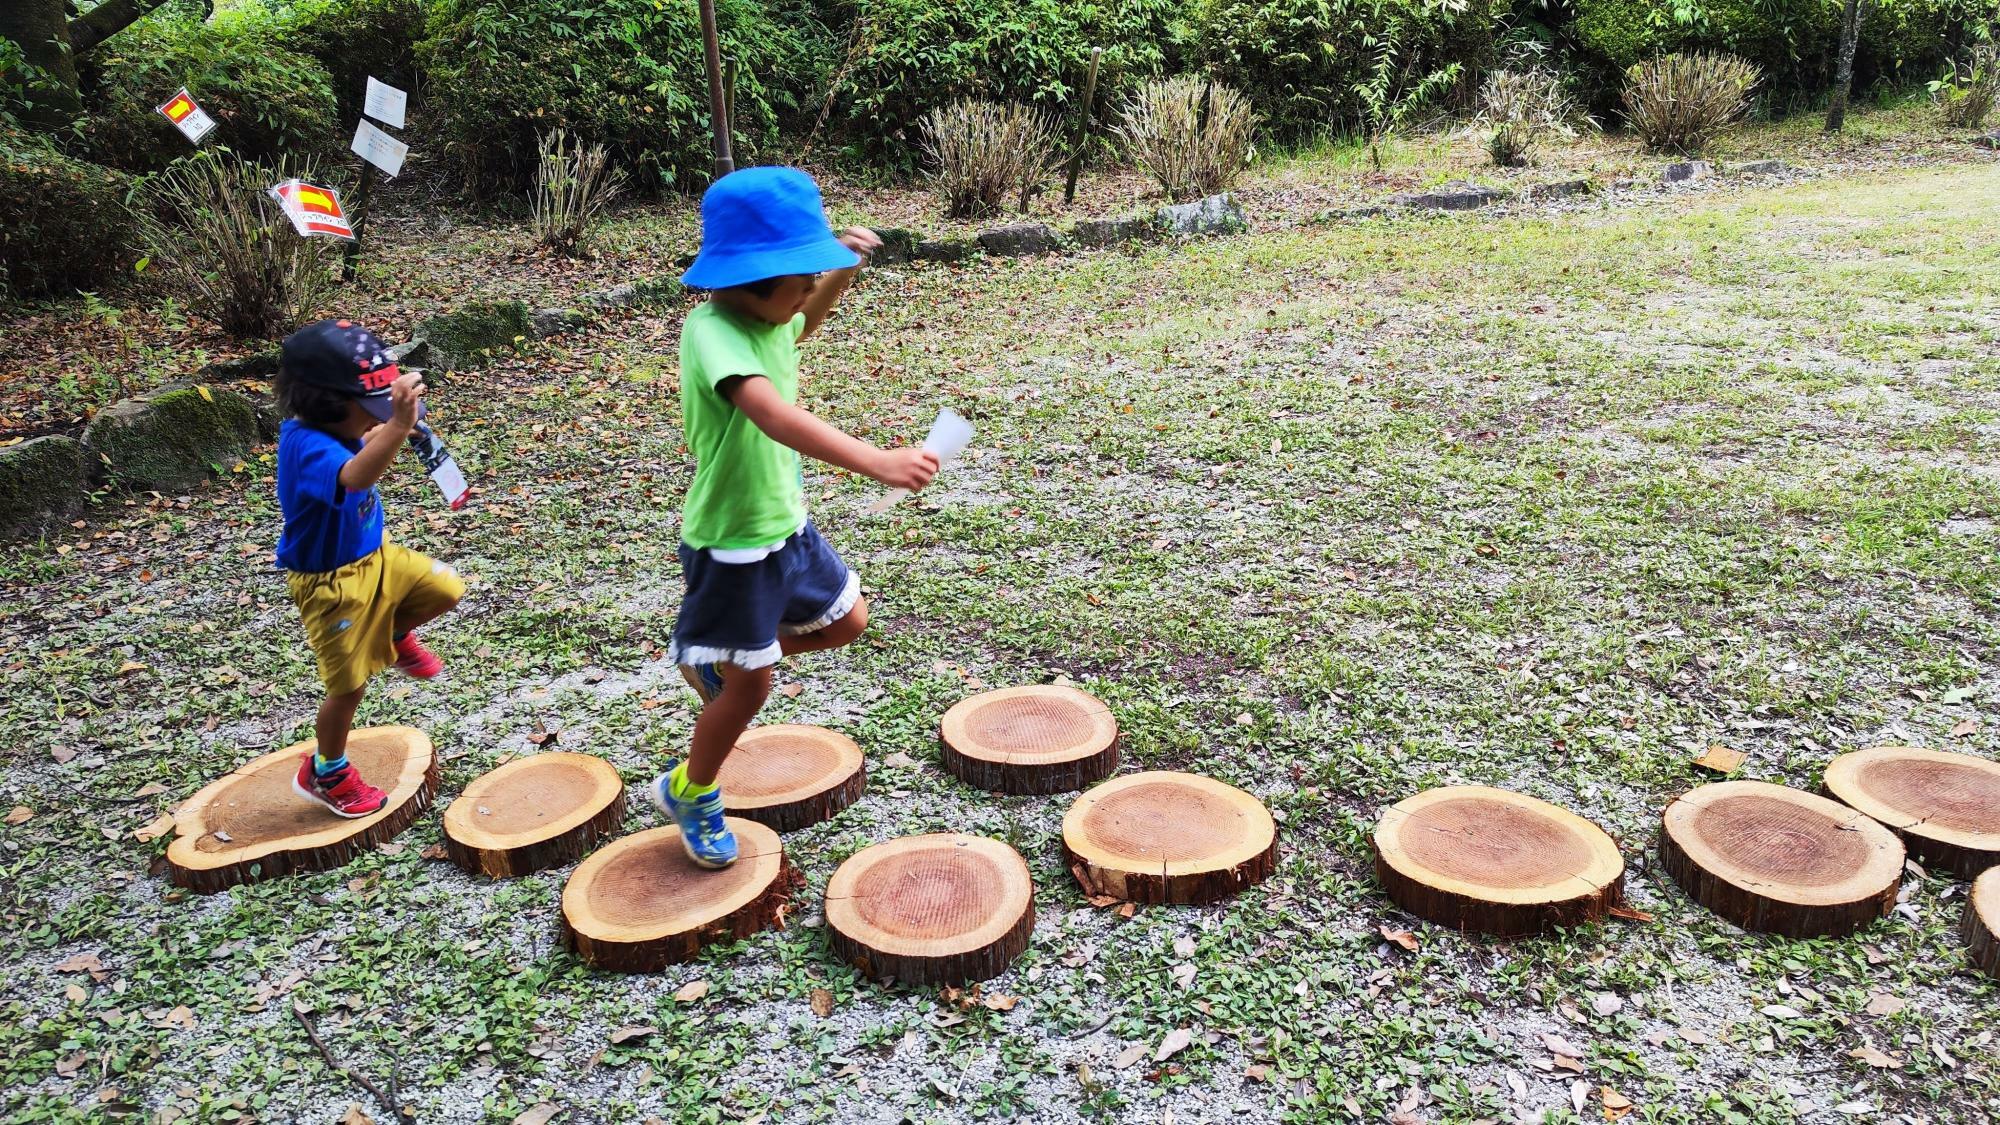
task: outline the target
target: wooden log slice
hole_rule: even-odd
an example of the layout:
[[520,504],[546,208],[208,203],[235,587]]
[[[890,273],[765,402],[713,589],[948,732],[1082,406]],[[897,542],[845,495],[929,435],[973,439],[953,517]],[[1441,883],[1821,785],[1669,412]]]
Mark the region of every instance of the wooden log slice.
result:
[[1900,836],[1911,855],[1919,861],[1968,880],[2000,862],[2000,763],[1970,755],[1902,746],[1882,746],[1842,755],[1831,761],[1824,774],[1825,790],[1834,798],[1866,814]]
[[1962,931],[1972,963],[1991,976],[2000,977],[2000,865],[1989,869],[1975,880],[1967,905]]
[[200,790],[180,806],[175,815],[175,838],[167,849],[168,869],[175,885],[203,893],[288,874],[338,868],[365,848],[393,839],[431,804],[440,772],[430,739],[420,730],[404,726],[360,728],[350,733],[346,756],[366,780],[387,792],[385,807],[364,818],[346,819],[294,792],[293,783],[304,757],[316,743],[304,742],[261,756]]
[[1693,899],[1743,928],[1797,937],[1846,935],[1888,914],[1895,905],[1906,856],[1896,835],[1860,812],[1820,796],[1759,781],[1730,781],[1700,786],[1672,801],[1664,812],[1659,845],[1664,867]]
[[1516,792],[1472,785],[1441,787],[1420,793],[1386,809],[1373,834],[1377,876],[1392,900],[1410,913],[1453,929],[1511,938],[1542,934],[1555,928],[1603,920],[1622,899],[1624,863],[1614,840],[1595,824],[1560,807]]
[[718,775],[728,813],[758,821],[782,833],[826,821],[859,798],[865,788],[866,776],[862,751],[852,739],[833,731],[813,726],[777,724],[750,728],[743,733]]
[[739,860],[729,868],[711,871],[697,866],[687,857],[678,827],[664,826],[617,839],[586,858],[569,877],[562,896],[562,922],[566,944],[584,961],[596,968],[622,972],[650,972],[694,958],[703,947],[782,927],[794,879],[776,832],[761,824],[732,817],[726,821],[739,843]]
[[602,759],[579,753],[549,752],[510,761],[474,780],[444,812],[445,847],[451,860],[469,873],[495,878],[513,877],[576,862],[622,825],[626,807],[625,786],[616,769]]
[[964,699],[946,712],[941,722],[942,762],[950,772],[977,788],[1011,794],[1048,794],[1076,790],[1109,776],[1117,767],[1119,733],[1116,719],[1101,701],[1075,688],[1057,685],[1033,685],[992,691]]
[[1063,821],[1064,854],[1073,874],[1087,894],[1143,903],[1195,904],[1215,901],[1268,878],[1276,865],[1277,843],[1273,818],[1254,796],[1219,781],[1187,773],[1152,771],[1128,775],[1100,784],[1075,801]]
[[866,848],[840,865],[827,886],[825,915],[834,951],[871,977],[890,977],[909,984],[963,983],[996,977],[1027,947],[1035,918],[1032,881],[1026,862],[1012,848],[996,840],[957,834],[935,834],[900,838]]

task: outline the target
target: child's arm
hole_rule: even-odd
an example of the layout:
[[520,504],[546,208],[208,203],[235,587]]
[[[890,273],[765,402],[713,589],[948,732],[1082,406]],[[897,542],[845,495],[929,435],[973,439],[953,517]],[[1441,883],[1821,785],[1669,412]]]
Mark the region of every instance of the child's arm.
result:
[[784,400],[769,379],[762,376],[742,376],[726,381],[720,389],[730,402],[772,439],[807,456],[870,477],[889,487],[922,490],[939,471],[939,459],[933,452],[919,448],[883,449],[853,437],[799,407]]
[[827,273],[814,288],[807,298],[804,310],[805,324],[798,338],[801,342],[811,335],[830,315],[832,310],[861,268],[882,245],[881,239],[870,229],[859,227],[851,227],[838,234],[837,239],[863,258],[863,262],[855,266]]
[[400,375],[391,386],[392,419],[369,429],[363,437],[363,448],[343,465],[339,474],[339,484],[349,493],[363,492],[375,485],[384,474],[400,448],[408,438],[416,422],[417,403],[425,388],[418,373],[412,371]]

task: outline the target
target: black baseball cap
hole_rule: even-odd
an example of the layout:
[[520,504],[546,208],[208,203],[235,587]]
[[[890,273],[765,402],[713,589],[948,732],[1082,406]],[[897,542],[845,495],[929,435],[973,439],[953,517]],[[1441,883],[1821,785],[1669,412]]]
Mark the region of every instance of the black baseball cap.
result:
[[[379,339],[371,332],[350,320],[329,318],[303,327],[282,341],[280,366],[294,380],[354,397],[369,414],[386,423],[392,416],[391,384],[402,374]],[[422,401],[418,402],[419,418],[425,413]]]

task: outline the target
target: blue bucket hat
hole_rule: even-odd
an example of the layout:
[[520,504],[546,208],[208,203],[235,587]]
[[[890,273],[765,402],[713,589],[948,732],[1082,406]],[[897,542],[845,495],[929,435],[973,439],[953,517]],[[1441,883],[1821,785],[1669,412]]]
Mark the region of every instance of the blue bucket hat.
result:
[[861,258],[836,239],[826,220],[820,192],[811,177],[795,168],[768,166],[740,170],[723,176],[708,188],[702,200],[703,241],[696,259],[681,279],[688,288],[721,289],[784,275],[814,274],[857,265]]

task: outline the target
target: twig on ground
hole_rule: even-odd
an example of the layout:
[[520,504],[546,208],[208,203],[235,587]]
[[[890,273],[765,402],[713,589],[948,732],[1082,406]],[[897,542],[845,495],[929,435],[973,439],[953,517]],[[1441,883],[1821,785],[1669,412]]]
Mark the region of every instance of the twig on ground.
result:
[[341,1063],[336,1060],[320,1037],[305,1010],[294,1004],[291,1010],[304,1029],[309,1040],[329,1067],[353,1080],[367,1090],[390,1115],[400,1121],[414,1121],[414,1114],[404,1109],[358,1070]]

